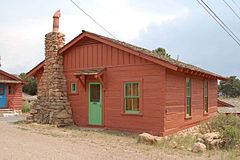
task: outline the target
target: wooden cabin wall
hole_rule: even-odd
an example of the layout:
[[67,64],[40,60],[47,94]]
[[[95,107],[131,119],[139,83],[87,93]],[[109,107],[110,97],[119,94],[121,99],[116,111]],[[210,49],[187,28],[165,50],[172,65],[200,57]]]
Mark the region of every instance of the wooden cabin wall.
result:
[[[88,88],[85,89],[78,79],[73,75],[81,69],[85,69],[101,67],[106,67],[106,73],[104,73],[105,90],[103,92],[103,123],[104,127],[117,130],[123,130],[135,132],[148,132],[157,135],[163,132],[165,96],[165,68],[123,51],[104,44],[99,43],[97,44],[87,44],[73,47],[64,54],[64,71],[68,85],[68,95],[73,112],[74,122],[80,126],[88,126]],[[123,103],[124,102],[123,95],[123,85],[124,81],[139,81],[142,87],[141,98],[142,99],[141,103],[142,107],[141,114],[137,115],[124,114]],[[76,94],[70,94],[70,83],[77,83],[78,91]],[[96,79],[87,79],[88,82],[96,81]]]
[[[166,79],[166,113],[164,129],[165,129],[164,133],[165,135],[173,133],[180,130],[197,124],[213,116],[217,109],[217,80],[208,80],[208,95],[209,103],[208,101],[209,112],[206,116],[204,113],[203,102],[203,87],[204,79],[196,77],[193,77],[179,73],[173,71],[167,70]],[[187,119],[185,117],[185,87],[186,77],[191,77],[191,118]]]

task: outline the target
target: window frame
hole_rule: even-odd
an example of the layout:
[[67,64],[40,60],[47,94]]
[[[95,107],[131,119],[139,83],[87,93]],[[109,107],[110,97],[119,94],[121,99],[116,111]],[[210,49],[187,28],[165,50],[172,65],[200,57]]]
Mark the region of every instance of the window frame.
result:
[[[15,94],[14,87],[13,85],[8,85],[7,89],[8,87],[8,93],[7,91],[8,95],[14,95]],[[12,89],[9,89],[10,88]]]
[[[192,117],[192,81],[191,77],[186,77],[185,80],[185,119],[188,119]],[[190,102],[189,107],[189,113],[187,112],[188,110],[188,105],[187,103],[189,97],[189,104]],[[187,81],[189,78],[189,87],[188,86]],[[189,96],[188,94],[187,96],[188,91],[189,88]]]
[[[142,100],[143,92],[142,90],[143,80],[139,78],[135,78],[137,79],[129,79],[122,81],[122,87],[121,87],[122,92],[121,96],[122,94],[122,113],[121,113],[122,115],[137,116],[143,116],[143,105],[142,107],[143,101],[142,103],[143,99]],[[125,101],[125,84],[127,84],[128,83],[138,83],[138,89],[139,105],[139,110],[137,111],[128,111],[126,110]]]
[[[204,80],[203,83],[203,114],[206,115],[208,114],[209,110],[209,97],[208,99],[209,95],[209,84],[208,80]],[[206,103],[205,101],[206,99]]]
[[[70,85],[69,90],[70,94],[75,95],[73,94],[78,94],[78,83],[74,81],[70,82]],[[72,90],[72,85],[75,84],[75,91]]]

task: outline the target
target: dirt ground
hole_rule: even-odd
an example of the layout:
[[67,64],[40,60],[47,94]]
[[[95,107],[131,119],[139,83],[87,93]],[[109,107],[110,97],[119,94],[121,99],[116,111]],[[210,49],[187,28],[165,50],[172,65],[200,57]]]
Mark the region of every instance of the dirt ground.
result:
[[48,125],[44,125],[20,123],[11,123],[1,120],[0,123],[0,159],[3,160],[166,160],[180,160],[182,159],[187,160],[194,159],[198,160],[215,159],[225,159],[224,154],[215,154],[207,152],[203,154],[195,154],[188,151],[163,149],[156,146],[145,145],[136,143],[137,141],[136,135],[99,129],[89,129],[76,127],[56,128]]

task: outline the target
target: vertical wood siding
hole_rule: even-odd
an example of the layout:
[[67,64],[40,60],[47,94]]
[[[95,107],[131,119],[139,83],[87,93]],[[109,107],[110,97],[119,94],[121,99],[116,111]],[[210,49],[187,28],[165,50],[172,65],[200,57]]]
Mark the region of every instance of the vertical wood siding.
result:
[[142,64],[151,63],[139,57],[133,55],[129,53],[115,48],[101,43],[94,43],[96,44],[91,44],[81,45],[73,47],[66,51],[64,55],[64,70],[68,71],[69,70],[74,70],[86,68],[103,67],[127,65]]

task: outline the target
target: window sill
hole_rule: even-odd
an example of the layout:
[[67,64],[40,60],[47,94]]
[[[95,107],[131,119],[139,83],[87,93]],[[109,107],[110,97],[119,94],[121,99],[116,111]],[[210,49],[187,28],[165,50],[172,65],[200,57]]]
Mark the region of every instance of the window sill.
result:
[[204,111],[203,116],[208,116],[208,111],[206,114]]
[[69,95],[78,95],[77,91],[76,93],[69,93]]
[[185,117],[185,120],[191,120],[192,118],[192,116],[189,116]]
[[125,113],[121,113],[121,115],[126,116],[143,116],[143,113],[138,112],[140,113],[131,113],[123,112]]

